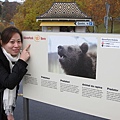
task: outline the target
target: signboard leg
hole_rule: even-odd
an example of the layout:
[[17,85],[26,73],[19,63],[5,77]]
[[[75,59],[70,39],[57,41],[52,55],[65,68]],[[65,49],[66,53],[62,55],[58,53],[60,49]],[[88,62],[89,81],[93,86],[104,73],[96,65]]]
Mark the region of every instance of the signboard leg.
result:
[[24,98],[23,96],[23,110],[24,114],[23,112],[24,116],[24,120],[29,120],[29,99],[28,98]]

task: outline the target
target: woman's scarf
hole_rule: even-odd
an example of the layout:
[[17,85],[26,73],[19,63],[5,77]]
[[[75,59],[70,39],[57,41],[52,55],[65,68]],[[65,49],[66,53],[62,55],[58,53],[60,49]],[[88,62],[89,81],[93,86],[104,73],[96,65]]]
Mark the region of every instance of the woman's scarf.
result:
[[[4,91],[3,98],[3,107],[5,111],[6,115],[13,114],[13,107],[17,106],[16,105],[15,101],[16,103],[16,87],[12,90],[10,90],[6,88]],[[14,63],[18,60],[20,55],[16,56],[18,57],[12,57],[8,52],[7,54],[6,50],[2,47],[3,52],[7,59],[8,59],[10,67],[11,73],[12,71],[12,69],[14,65],[13,63]]]

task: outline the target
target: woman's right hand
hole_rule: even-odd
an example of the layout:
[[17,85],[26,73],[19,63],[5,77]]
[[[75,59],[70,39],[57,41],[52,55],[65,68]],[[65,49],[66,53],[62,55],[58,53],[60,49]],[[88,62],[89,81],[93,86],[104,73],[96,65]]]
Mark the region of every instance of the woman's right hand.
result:
[[14,118],[12,114],[10,114],[7,116],[7,120],[14,120]]
[[28,50],[30,48],[30,44],[26,47],[25,47],[21,53],[20,58],[21,59],[26,62],[30,57],[30,54]]

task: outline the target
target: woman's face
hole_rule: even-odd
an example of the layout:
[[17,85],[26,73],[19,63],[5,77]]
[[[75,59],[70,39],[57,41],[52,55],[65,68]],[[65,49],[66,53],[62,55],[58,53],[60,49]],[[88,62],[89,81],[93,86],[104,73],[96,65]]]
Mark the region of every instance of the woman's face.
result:
[[7,44],[2,44],[2,47],[10,54],[12,54],[10,55],[14,57],[17,56],[20,52],[20,50],[22,46],[21,38],[19,34],[17,33],[15,33],[12,37]]

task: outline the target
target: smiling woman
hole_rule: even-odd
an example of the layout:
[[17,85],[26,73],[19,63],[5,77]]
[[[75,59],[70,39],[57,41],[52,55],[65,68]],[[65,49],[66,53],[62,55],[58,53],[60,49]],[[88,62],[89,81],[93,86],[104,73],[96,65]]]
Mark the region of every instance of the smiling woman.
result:
[[12,57],[13,55],[13,57],[18,55],[22,46],[22,42],[19,34],[17,33],[15,33],[7,44],[6,44],[3,43],[2,47],[9,53],[10,53]]
[[21,32],[16,28],[12,26],[3,30],[1,34],[0,47],[0,120],[14,120],[13,113],[13,111],[16,105],[16,99],[20,81],[21,81],[23,77],[26,73],[27,71],[26,66],[27,68],[27,64],[26,61],[29,59],[30,55],[28,51],[28,50],[30,46],[29,44],[20,54],[20,51],[22,46],[23,38]]

